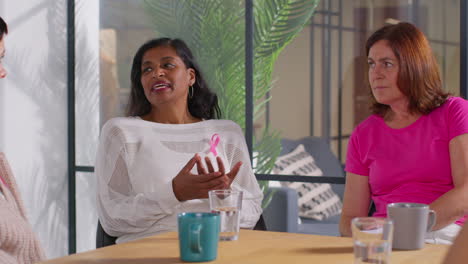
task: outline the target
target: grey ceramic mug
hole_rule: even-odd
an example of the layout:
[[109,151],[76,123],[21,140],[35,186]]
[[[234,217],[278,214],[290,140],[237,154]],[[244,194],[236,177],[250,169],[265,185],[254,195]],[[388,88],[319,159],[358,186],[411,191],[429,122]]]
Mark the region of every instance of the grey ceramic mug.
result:
[[430,232],[436,221],[436,215],[434,211],[429,209],[429,206],[425,204],[413,203],[392,203],[387,205],[387,216],[392,219],[394,223],[393,249],[398,249],[411,250],[423,248],[426,233]]

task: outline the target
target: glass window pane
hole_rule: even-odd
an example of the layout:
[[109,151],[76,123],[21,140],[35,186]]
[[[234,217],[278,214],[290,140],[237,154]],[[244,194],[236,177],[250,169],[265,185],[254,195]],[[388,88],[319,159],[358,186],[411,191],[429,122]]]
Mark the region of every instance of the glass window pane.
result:
[[96,208],[96,181],[94,173],[76,173],[76,230],[77,248],[77,252],[82,252],[95,249],[96,245],[96,234],[98,218]]
[[310,22],[291,43],[287,45],[278,58],[273,75],[275,83],[271,92],[272,97],[267,115],[272,129],[280,132],[283,138],[297,139],[309,136],[316,136],[330,139],[330,147],[344,164],[346,155],[347,141],[354,127],[369,116],[369,93],[366,83],[366,56],[364,52],[365,41],[370,34],[385,24],[406,21],[413,23],[426,33],[439,63],[445,88],[455,95],[459,94],[460,55],[459,42],[459,15],[460,1],[439,1],[435,0],[423,1],[395,0],[358,1],[322,0]]
[[136,0],[132,1],[124,0],[100,0],[100,30],[99,34],[100,42],[100,82],[101,86],[100,109],[100,126],[113,117],[120,116],[124,116],[128,97],[130,92],[130,73],[133,57],[139,46],[149,39],[157,37],[153,27],[146,2],[142,0]]
[[[98,143],[99,129],[99,114],[100,94],[99,61],[99,3],[95,1],[77,0],[75,2],[75,48],[76,52],[75,59],[75,101],[76,143],[76,164],[79,166],[94,166],[94,162]],[[101,94],[105,97],[107,95]]]

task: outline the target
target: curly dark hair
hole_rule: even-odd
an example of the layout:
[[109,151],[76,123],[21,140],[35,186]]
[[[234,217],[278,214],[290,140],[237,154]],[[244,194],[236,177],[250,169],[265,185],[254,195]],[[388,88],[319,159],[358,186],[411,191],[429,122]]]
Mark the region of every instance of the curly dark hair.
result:
[[[411,24],[406,22],[402,22],[392,25],[387,25],[374,32],[368,39],[366,45],[366,54],[368,55],[371,48],[375,43],[381,40],[387,40],[389,45],[396,57],[400,66],[397,83],[400,90],[409,99],[409,112],[416,113],[427,114],[444,103],[450,94],[443,91],[439,68],[429,43],[427,39],[424,35],[418,28]],[[379,104],[371,94],[372,105],[371,109],[374,114],[384,116],[390,109],[389,105]]]
[[196,80],[193,86],[193,96],[188,98],[188,110],[192,116],[203,119],[215,119],[220,118],[221,112],[218,103],[218,99],[216,94],[210,90],[202,75],[198,65],[196,63],[192,53],[184,41],[179,39],[161,38],[157,38],[148,41],[139,48],[134,57],[131,72],[131,91],[127,108],[127,116],[139,116],[147,114],[151,111],[151,105],[145,96],[141,81],[141,67],[144,54],[151,49],[162,46],[169,46],[175,49],[176,53],[182,60],[187,68],[191,68],[194,70]]
[[8,28],[6,23],[2,18],[1,16],[0,19],[0,40],[2,40],[4,35],[8,33]]

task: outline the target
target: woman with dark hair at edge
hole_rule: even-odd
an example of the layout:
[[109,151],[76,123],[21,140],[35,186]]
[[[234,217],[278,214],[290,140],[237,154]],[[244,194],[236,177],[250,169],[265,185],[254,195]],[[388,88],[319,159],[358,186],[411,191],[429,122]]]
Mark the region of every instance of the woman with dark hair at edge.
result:
[[[0,263],[10,264],[11,263],[34,263],[46,259],[43,250],[27,219],[24,205],[20,195],[18,187],[4,153],[0,152]],[[0,16],[0,79],[6,78],[7,73],[2,63],[5,53],[5,48],[4,37],[8,32],[8,27],[4,20]]]
[[177,229],[177,213],[187,211],[209,212],[208,191],[216,189],[231,189],[243,191],[243,201],[240,222],[241,228],[253,228],[262,213],[261,204],[263,196],[252,170],[243,132],[236,123],[226,120],[215,120],[221,116],[216,96],[207,86],[189,48],[179,39],[160,38],[151,40],[140,47],[134,58],[131,73],[131,91],[128,107],[127,117],[114,118],[106,122],[102,130],[96,163],[97,189],[97,205],[99,218],[105,232],[117,238],[117,243],[123,242]]
[[437,220],[432,232],[426,235],[426,243],[451,244],[464,223],[468,212],[468,102],[462,98],[450,96],[444,92],[438,66],[427,39],[421,31],[411,24],[405,22],[382,27],[370,36],[366,44],[366,51],[368,58],[368,80],[370,85],[373,115],[358,125],[352,133],[348,147],[346,166],[347,175],[340,229],[341,235],[351,236],[350,220],[355,217],[367,216],[370,200],[374,202],[376,209],[374,216],[385,217],[387,203],[404,202],[428,204],[437,214]]
[[6,23],[0,16],[0,79],[2,79],[6,77],[7,73],[2,63],[2,61],[5,55],[5,51],[4,36],[5,35],[8,33],[8,28]]

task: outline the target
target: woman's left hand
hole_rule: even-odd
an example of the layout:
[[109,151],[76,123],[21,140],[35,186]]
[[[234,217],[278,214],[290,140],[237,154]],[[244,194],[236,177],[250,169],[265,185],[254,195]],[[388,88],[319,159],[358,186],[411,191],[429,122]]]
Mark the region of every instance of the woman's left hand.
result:
[[[223,163],[221,158],[218,156],[216,159],[218,166],[219,172],[223,175],[227,176],[228,180],[227,184],[226,189],[230,188],[231,184],[237,175],[242,165],[242,162],[237,162],[231,169],[229,173],[224,172],[226,171]],[[215,171],[214,167],[209,157],[205,157],[205,161],[208,168],[208,173],[201,163],[197,163],[197,165],[198,173],[201,174],[214,173]]]

